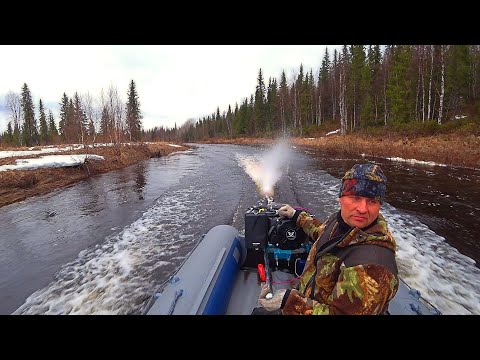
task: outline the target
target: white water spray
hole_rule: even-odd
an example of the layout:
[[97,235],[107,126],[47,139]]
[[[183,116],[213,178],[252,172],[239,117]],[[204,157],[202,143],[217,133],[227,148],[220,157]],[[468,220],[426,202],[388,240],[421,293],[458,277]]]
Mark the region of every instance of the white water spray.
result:
[[246,172],[254,181],[257,185],[262,195],[266,197],[273,197],[274,193],[274,186],[281,176],[283,172],[287,170],[290,158],[291,158],[291,150],[286,140],[281,140],[274,145],[258,158],[239,157],[240,163]]

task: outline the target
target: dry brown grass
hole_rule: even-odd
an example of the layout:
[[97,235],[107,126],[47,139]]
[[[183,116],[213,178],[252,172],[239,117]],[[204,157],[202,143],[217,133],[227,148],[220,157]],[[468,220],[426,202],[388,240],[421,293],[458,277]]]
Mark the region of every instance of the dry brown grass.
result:
[[[154,143],[135,145],[127,145],[81,149],[73,151],[63,152],[60,154],[79,154],[83,153],[94,154],[103,156],[106,160],[94,160],[88,159],[83,165],[74,167],[27,170],[18,170],[4,171],[0,172],[0,207],[34,196],[47,193],[59,188],[64,187],[98,174],[126,167],[133,164],[152,157],[158,157],[167,155],[173,152],[189,149],[187,146],[177,147],[173,147],[165,142]],[[16,158],[9,158],[0,160],[0,165],[10,163],[14,164]],[[35,156],[22,157],[25,158],[31,158]]]
[[[343,135],[331,135],[327,137],[303,138],[292,138],[291,142],[297,146],[316,149],[329,154],[357,155],[362,154],[381,157],[396,157],[426,161],[431,161],[443,164],[473,168],[480,168],[480,137],[474,135],[442,134],[434,136],[428,136],[411,138],[393,135],[374,136],[365,134]],[[256,144],[271,144],[274,140],[270,139],[248,138],[240,138],[236,139],[218,139],[207,143]]]
[[299,146],[315,148],[331,154],[351,154],[355,155],[362,154],[383,157],[400,157],[406,159],[413,159],[425,161],[431,161],[444,164],[475,168],[480,168],[480,137],[472,135],[465,137],[461,137],[457,135],[441,135],[426,137],[418,137],[411,139],[398,137],[378,138],[374,138],[366,136],[350,135],[343,136],[337,135],[310,140],[303,138],[296,138],[291,140]]

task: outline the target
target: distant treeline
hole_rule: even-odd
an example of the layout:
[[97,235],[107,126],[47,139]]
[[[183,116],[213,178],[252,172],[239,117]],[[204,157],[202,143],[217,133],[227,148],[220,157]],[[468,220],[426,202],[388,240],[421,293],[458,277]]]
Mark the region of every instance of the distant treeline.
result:
[[332,56],[326,48],[320,70],[306,72],[302,65],[292,81],[288,82],[284,71],[279,80],[269,77],[267,87],[261,69],[258,74],[255,93],[245,98],[242,103],[221,113],[219,108],[210,116],[188,122],[179,129],[183,141],[193,141],[218,137],[249,137],[272,136],[280,134],[301,135],[314,134],[323,123],[336,123],[343,134],[365,128],[382,126],[403,128],[420,123],[432,123],[435,127],[450,120],[461,118],[461,111],[468,105],[475,105],[479,94],[480,45],[368,45],[344,45],[341,51],[334,50]]
[[198,119],[189,119],[181,126],[168,129],[159,126],[146,131],[142,127],[140,105],[134,81],[130,83],[127,95],[127,103],[123,104],[115,88],[111,87],[105,95],[103,91],[95,101],[89,94],[80,96],[76,93],[71,99],[64,93],[60,103],[61,108],[58,130],[51,111],[46,110],[40,98],[37,115],[27,84],[23,85],[21,94],[10,93],[6,95],[6,107],[10,117],[7,130],[0,138],[0,143],[17,146],[29,146],[42,144],[138,141],[195,141],[221,137],[271,137],[281,134],[303,136],[316,134],[323,124],[334,124],[345,134],[361,129],[385,127],[390,129],[414,127],[420,124],[442,126],[452,120],[462,118],[464,109],[471,109],[470,114],[478,114],[477,104],[480,82],[480,45],[345,45],[340,52],[335,48],[332,55],[326,48],[320,68],[316,70],[305,71],[303,64],[290,80],[283,71],[279,79],[269,77],[267,86],[261,68],[258,73],[256,91],[221,113],[219,107],[211,115]]
[[57,126],[51,110],[46,109],[40,98],[38,105],[38,112],[36,113],[30,90],[26,82],[22,88],[21,95],[10,91],[6,96],[5,101],[10,120],[7,125],[7,129],[0,138],[0,143],[12,146],[31,146],[64,143],[79,143],[84,144],[98,142],[106,142],[141,141],[143,134],[142,127],[140,105],[135,83],[132,79],[127,94],[127,104],[123,103],[115,87],[110,87],[107,93],[101,92],[99,98],[95,99],[89,94],[80,96],[77,91],[71,99],[64,93],[60,103],[60,118]]

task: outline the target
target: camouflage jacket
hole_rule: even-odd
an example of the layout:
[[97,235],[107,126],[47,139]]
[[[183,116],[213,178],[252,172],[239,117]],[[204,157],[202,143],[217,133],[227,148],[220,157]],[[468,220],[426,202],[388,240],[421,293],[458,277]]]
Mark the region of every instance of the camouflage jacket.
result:
[[[330,252],[324,254],[318,258],[318,262],[315,264],[315,255],[317,251],[318,241],[326,226],[305,212],[301,212],[296,222],[310,238],[316,240],[311,249],[297,287],[286,293],[287,298],[283,299],[282,314],[303,315],[366,314],[381,314],[387,309],[389,301],[393,298],[398,288],[398,280],[395,274],[385,266],[377,264],[371,261],[348,267],[341,259]],[[379,245],[391,250],[393,254],[392,262],[395,262],[396,243],[387,227],[384,217],[379,213],[377,223],[364,231],[356,227],[336,246],[341,247],[357,246],[353,250],[366,244]],[[312,286],[310,281],[313,275],[315,283],[313,300],[311,294]],[[335,218],[335,224],[331,233],[334,234],[339,221]]]

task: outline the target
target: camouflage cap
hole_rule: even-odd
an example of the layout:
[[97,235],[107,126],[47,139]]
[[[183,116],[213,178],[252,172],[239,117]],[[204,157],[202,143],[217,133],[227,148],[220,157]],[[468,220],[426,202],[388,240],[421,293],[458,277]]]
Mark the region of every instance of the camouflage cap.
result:
[[386,190],[387,179],[380,167],[370,163],[365,164],[356,164],[349,170],[345,174],[342,179],[339,197],[351,195],[360,196],[376,199],[382,202],[385,196]]

